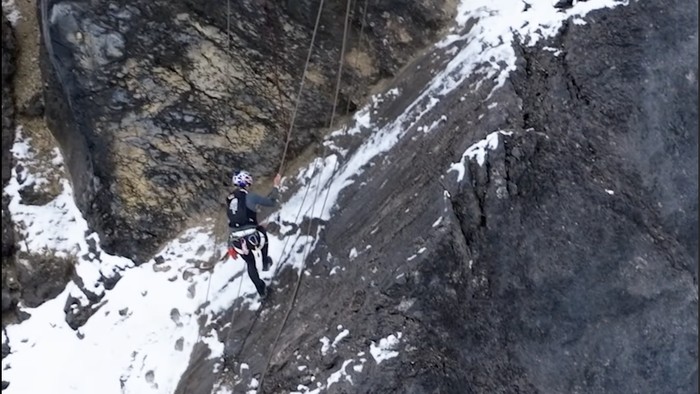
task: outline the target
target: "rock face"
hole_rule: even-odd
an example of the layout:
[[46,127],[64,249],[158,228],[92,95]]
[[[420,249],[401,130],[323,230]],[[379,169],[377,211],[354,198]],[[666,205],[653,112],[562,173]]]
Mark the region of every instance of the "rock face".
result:
[[[488,82],[475,91],[460,89],[443,98],[425,121],[426,125],[447,115],[437,131],[403,139],[381,163],[367,169],[341,197],[333,220],[328,223],[309,262],[296,302],[276,347],[272,348],[293,293],[296,279],[288,270],[281,273],[279,287],[258,319],[241,311],[226,349],[232,380],[243,378],[238,391],[267,369],[261,392],[281,393],[327,381],[334,373],[357,366],[350,382],[337,378],[327,392],[697,392],[697,127],[697,1],[677,0],[670,4],[657,1],[633,2],[626,6],[589,14],[586,25],[566,24],[557,37],[535,48],[517,47],[520,59],[510,80],[491,96]],[[402,99],[378,109],[378,117],[393,118],[420,92],[433,52],[407,69],[397,83],[402,89]],[[465,149],[486,136],[495,148],[488,152],[482,165],[470,159],[462,180],[450,172],[443,183],[439,181],[453,162],[459,162]],[[369,351],[388,342],[396,342],[396,357],[377,363]],[[332,340],[346,328],[349,334],[334,347],[319,353],[324,338]],[[559,56],[541,49],[543,45],[561,50]],[[181,386],[204,379],[193,374]],[[240,369],[236,363],[245,362],[250,369]],[[334,266],[345,269],[331,276]]]
[[[60,178],[65,176],[53,160],[56,144],[43,120],[43,101],[41,76],[38,65],[38,28],[34,4],[22,2],[13,13],[22,13],[22,18],[13,25],[4,20],[3,27],[3,89],[2,172],[3,188],[7,186],[14,169],[19,187],[19,203],[26,206],[41,206],[55,199],[61,192]],[[14,224],[9,211],[10,196],[3,192],[2,279],[2,302],[3,324],[25,318],[27,314],[16,309],[19,302],[28,307],[35,307],[59,294],[64,288],[73,273],[73,258],[54,255],[46,249],[28,250],[26,223],[21,218]],[[15,130],[20,127],[22,139],[30,139],[33,143],[28,153],[33,158],[19,163],[13,160],[11,149],[15,140]],[[30,173],[37,178],[27,177],[25,173]]]
[[23,303],[28,307],[32,308],[42,304],[45,300],[54,298],[63,291],[65,285],[70,279],[74,272],[73,259],[68,259],[47,255],[35,255],[31,256],[29,261],[25,261],[19,253],[17,266],[18,280],[21,286]]
[[[268,1],[168,1],[115,3],[106,1],[87,3],[45,0],[40,2],[43,28],[44,71],[48,84],[46,112],[69,165],[79,205],[93,228],[100,232],[104,249],[140,260],[149,259],[163,241],[177,231],[190,218],[219,208],[233,169],[245,168],[260,176],[273,174],[279,166],[295,98],[317,13],[316,3],[309,0],[276,4]],[[363,24],[363,3],[354,1],[351,16],[352,27],[338,113],[354,110],[369,86],[395,74],[416,52],[426,46],[453,16],[455,4],[449,1],[433,0],[398,6],[390,2],[369,2],[369,16]],[[290,149],[291,158],[317,139],[318,132],[329,124],[345,11],[345,2],[329,2],[324,10]],[[364,25],[365,40],[360,41],[358,30]]]
[[[10,25],[3,11],[2,18],[2,159],[1,163],[2,169],[2,184],[4,188],[10,180],[12,165],[12,155],[10,151],[14,140],[15,118],[15,106],[12,89],[12,80],[15,70],[15,62],[16,50],[14,34]],[[9,199],[3,192],[2,201],[2,310],[3,315],[14,308],[17,303],[18,295],[16,283],[7,283],[12,280],[6,274],[9,268],[14,267],[14,257],[16,249],[14,229],[8,208]]]

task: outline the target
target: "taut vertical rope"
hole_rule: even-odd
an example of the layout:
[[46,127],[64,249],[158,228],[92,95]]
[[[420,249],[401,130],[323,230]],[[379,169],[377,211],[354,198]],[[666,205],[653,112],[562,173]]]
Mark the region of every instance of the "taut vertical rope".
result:
[[308,68],[312,54],[321,16],[324,3],[324,0],[320,0],[319,7],[311,40],[300,83],[295,102],[295,104],[290,121],[284,148],[278,172],[281,174],[282,172],[288,149],[290,140],[299,106]]
[[[273,356],[275,348],[277,344],[292,310],[299,290],[308,253],[308,249],[305,249],[304,255],[302,261],[302,265],[291,301],[282,323],[273,343],[265,368],[262,372],[258,388],[262,390],[265,377]],[[349,18],[351,5],[351,0],[347,0],[343,37],[342,40],[339,64],[337,79],[336,83],[334,99],[331,116],[329,123],[329,129],[332,128],[337,106],[337,102],[342,78],[342,73],[344,62],[344,55],[348,33]],[[320,176],[312,206],[310,217],[313,217],[314,208],[320,191],[319,187],[320,183]],[[312,220],[308,220],[307,233],[309,233],[311,228]],[[324,151],[321,157],[325,156],[326,147],[324,144]]]

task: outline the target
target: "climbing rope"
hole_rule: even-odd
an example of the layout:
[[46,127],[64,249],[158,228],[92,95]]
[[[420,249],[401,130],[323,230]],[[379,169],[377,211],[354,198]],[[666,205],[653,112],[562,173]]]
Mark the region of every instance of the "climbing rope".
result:
[[[364,36],[364,32],[366,19],[366,14],[368,6],[368,0],[365,0],[361,18],[361,25],[358,37],[358,47],[362,47],[362,40]],[[350,113],[350,104],[352,100],[350,98],[354,96],[359,88],[359,84],[354,84],[354,88],[352,94],[348,95],[348,99],[346,103],[345,114]],[[355,57],[353,63],[353,68],[357,70],[358,63],[359,53]],[[347,124],[346,127],[347,130]]]
[[[297,94],[293,111],[291,117],[284,147],[282,157],[278,171],[281,175],[282,172],[291,137],[303,90],[306,78],[306,76],[312,55],[324,4],[324,0],[320,0],[310,44],[302,74],[302,76]],[[299,218],[309,191],[311,185],[307,185],[299,207],[299,209],[295,217],[294,223],[297,223]],[[287,236],[280,255],[280,262],[275,270],[275,277],[286,258],[282,259],[285,253],[289,238]]]
[[[294,124],[298,110],[310,61],[318,31],[320,24],[320,20],[324,4],[324,0],[320,0],[319,7],[317,14],[309,48],[304,67],[295,103],[286,137],[285,145],[278,173],[281,173],[285,160]],[[230,0],[227,0],[227,37],[228,41],[227,48],[230,56]],[[234,358],[237,358],[243,350],[246,342],[259,315],[258,313],[250,326],[248,332],[244,337],[243,342],[237,354]],[[239,285],[238,293],[236,299],[240,298],[240,291],[243,278],[241,276],[241,281]],[[233,330],[231,327],[226,339],[226,343],[228,343]],[[231,317],[231,325],[232,325],[237,313],[234,311]],[[283,248],[283,252],[287,245],[286,241]],[[297,220],[301,211],[301,206],[300,211],[297,215]],[[307,197],[305,193],[304,199]]]
[[[361,45],[365,26],[366,24],[366,14],[368,6],[368,0],[365,0],[362,14],[361,27],[358,38],[359,45]],[[326,192],[323,203],[321,208],[321,212],[323,212],[327,203],[329,197],[330,191],[330,186]],[[346,114],[349,113],[350,98],[349,96],[346,105]],[[334,167],[333,172],[330,178],[332,179],[336,176],[337,167]],[[353,64],[356,69],[357,65],[359,54],[355,58]],[[358,88],[358,84],[355,84],[355,88],[352,93],[355,94]],[[345,132],[349,126],[349,121],[346,125]]]
[[[286,312],[272,346],[264,369],[261,376],[258,388],[262,391],[265,377],[270,365],[277,344],[293,308],[298,294],[308,255],[309,248],[305,248],[302,260],[302,264],[291,300],[288,310]],[[349,19],[351,7],[351,0],[347,0],[343,34],[341,47],[339,64],[332,110],[328,128],[332,129],[336,114],[337,104],[342,78],[342,74],[344,63],[344,58],[348,33]],[[318,197],[320,193],[320,183],[321,179],[320,175],[317,184],[317,188],[311,208],[311,212],[309,222],[307,228],[307,234],[311,232],[312,219]],[[323,152],[321,157],[325,157],[327,147],[324,144]]]
[[[231,1],[227,0],[227,10],[226,14],[227,22],[226,27],[227,31],[226,38],[226,52],[229,59],[233,58],[232,57],[231,52]],[[228,332],[224,344],[228,343],[230,340],[231,331],[233,331],[233,323],[235,319],[236,314],[236,310],[233,310],[230,322],[231,327]],[[243,280],[244,280],[245,270],[242,269],[237,294],[235,299],[239,299]],[[226,61],[226,75],[230,75],[230,61]],[[230,106],[231,92],[229,92],[227,99],[227,108],[229,108],[229,114],[230,112]],[[228,257],[226,253],[221,260],[222,260]],[[223,356],[225,359],[225,351]],[[207,296],[209,291],[207,290]]]
[[[280,269],[291,255],[291,250],[285,257],[285,253],[290,237],[286,237],[280,256],[280,261],[275,270],[274,277],[278,274]],[[364,31],[366,24],[366,18],[369,1],[365,0],[362,14],[361,25],[358,42],[362,45],[362,39],[364,36]],[[310,188],[310,182],[306,188],[298,211],[293,222],[297,223],[300,216]],[[329,194],[330,189],[328,189],[324,199],[324,203],[322,207],[322,212],[325,207]],[[345,113],[349,113],[350,99],[347,102]],[[356,56],[353,63],[355,69],[356,67],[357,69],[358,59]],[[292,244],[297,242],[301,235],[301,233],[299,233]],[[335,177],[336,169],[335,167],[334,170],[330,178],[333,179]],[[323,152],[322,157],[325,157],[326,147],[324,144]],[[357,92],[358,87],[356,83],[353,92]],[[314,172],[311,176],[312,178],[315,173],[315,167]]]
[[295,103],[289,124],[282,156],[278,172],[281,174],[282,172],[288,149],[291,136],[293,130],[294,124],[299,107],[308,69],[310,62],[316,38],[324,4],[324,0],[320,0],[317,14],[311,41],[303,70],[299,88],[297,92]]
[[[282,173],[283,168],[291,137],[305,82],[309,64],[311,59],[324,4],[324,0],[320,0],[313,31],[312,36],[304,66],[301,79],[289,125],[282,157],[278,171],[278,173]],[[277,275],[281,266],[288,259],[291,252],[284,258],[286,249],[290,238],[286,237],[280,256],[280,261],[275,270],[274,274]],[[297,223],[300,216],[310,188],[310,183],[306,188],[293,223]],[[299,237],[298,235],[295,242]]]
[[[285,100],[283,95],[284,91],[281,86],[280,81],[280,75],[282,72],[283,66],[281,65],[282,59],[278,34],[275,33],[284,29],[279,23],[277,18],[270,18],[271,13],[277,16],[276,12],[277,8],[268,4],[270,4],[269,0],[263,0],[263,9],[265,13],[265,22],[266,30],[265,37],[272,37],[272,47],[270,51],[272,55],[274,71],[272,74],[272,81],[277,92],[277,99],[279,104],[276,106],[276,110],[281,113],[286,112],[284,106]],[[280,118],[285,119],[280,121],[283,130],[287,130],[288,126],[288,123],[286,119],[287,115],[283,114]],[[278,173],[282,173],[281,163]],[[287,138],[289,138],[289,133],[287,133]]]
[[[288,151],[289,145],[300,103],[307,74],[319,26],[323,8],[324,0],[320,0],[313,32],[300,83],[285,140],[285,144],[278,172],[282,172]],[[351,6],[351,0],[347,0],[343,37],[339,65],[332,110],[328,128],[333,128],[336,115],[346,48]],[[299,290],[309,250],[305,249],[303,257],[301,270],[293,294],[290,305],[286,313],[272,346],[269,358],[261,375],[261,379],[258,387],[262,389],[265,376],[269,368],[274,350],[294,306]],[[230,0],[227,0],[227,48],[230,56]],[[249,328],[238,353],[240,355],[259,315],[259,311]],[[311,218],[314,212],[316,204],[321,191],[319,178],[317,188],[311,208]],[[295,219],[297,222],[311,186],[311,181],[306,188],[300,208]],[[367,7],[367,0],[365,0],[365,6],[363,11],[362,24],[360,32],[360,38],[364,30]],[[243,279],[242,274],[236,299],[239,298]],[[282,256],[289,240],[287,236],[282,252]],[[307,227],[307,235],[311,230],[311,219]],[[324,144],[322,158],[326,155],[327,148]],[[227,336],[228,344],[233,327],[231,327]],[[233,324],[236,313],[235,310],[232,314],[231,324]],[[346,112],[348,114],[350,100],[347,101]],[[327,192],[322,211],[325,207],[325,202],[328,198]],[[314,168],[314,172],[311,176],[312,179],[317,168]],[[355,59],[355,66],[358,60]],[[277,85],[279,90],[279,81]]]

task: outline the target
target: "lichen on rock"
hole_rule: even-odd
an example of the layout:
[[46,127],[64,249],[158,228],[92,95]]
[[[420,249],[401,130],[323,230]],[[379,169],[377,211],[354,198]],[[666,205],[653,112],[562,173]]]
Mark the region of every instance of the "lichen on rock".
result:
[[[328,126],[343,25],[336,22],[344,17],[345,9],[332,3],[324,11],[306,88],[301,98],[295,97],[315,18],[311,2],[280,5],[232,2],[230,19],[217,3],[182,0],[142,3],[131,1],[118,6],[103,0],[89,6],[72,1],[42,1],[46,61],[44,69],[51,90],[59,100],[47,100],[50,119],[65,117],[61,122],[76,127],[53,127],[63,148],[70,144],[87,159],[68,165],[75,181],[79,204],[93,227],[103,235],[105,249],[141,260],[149,257],[168,236],[180,230],[183,222],[205,211],[216,213],[233,169],[246,168],[260,178],[274,174],[285,145],[289,119],[297,99],[300,107],[288,159],[293,159],[316,140],[318,130]],[[437,35],[441,27],[449,23],[454,4],[437,0],[410,7],[393,9],[391,18],[384,17],[384,5],[370,5],[367,20],[361,22],[362,4],[356,3],[351,15],[354,26],[366,24],[363,38],[352,34],[344,75],[345,83],[356,87],[341,89],[343,107],[355,108],[369,86],[394,73]],[[67,103],[71,114],[61,113],[56,109]],[[78,141],[86,141],[82,149]]]

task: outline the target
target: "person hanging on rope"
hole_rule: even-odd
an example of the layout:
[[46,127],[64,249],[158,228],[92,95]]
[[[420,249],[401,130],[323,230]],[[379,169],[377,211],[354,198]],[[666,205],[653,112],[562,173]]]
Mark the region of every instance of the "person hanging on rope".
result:
[[266,285],[260,278],[257,269],[253,250],[261,247],[263,266],[263,271],[267,271],[273,263],[268,254],[268,239],[266,229],[257,222],[257,205],[272,207],[276,206],[279,193],[279,187],[282,175],[277,174],[273,181],[273,187],[267,198],[247,190],[253,183],[253,177],[246,171],[237,171],[232,178],[235,189],[226,199],[229,228],[229,256],[236,258],[239,254],[246,263],[249,277],[253,282],[260,296],[264,298],[266,291]]

